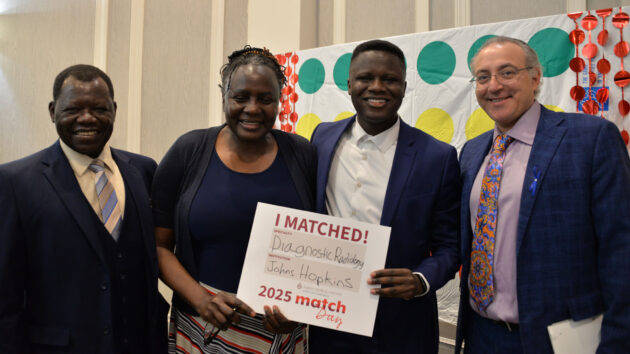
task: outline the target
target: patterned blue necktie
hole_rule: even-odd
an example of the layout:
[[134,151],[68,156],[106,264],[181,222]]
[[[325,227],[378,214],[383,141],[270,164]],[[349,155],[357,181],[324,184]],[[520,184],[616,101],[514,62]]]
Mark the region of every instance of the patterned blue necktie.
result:
[[103,161],[96,159],[90,164],[89,169],[95,173],[96,186],[96,191],[101,208],[102,220],[105,227],[114,239],[116,241],[118,240],[122,218],[122,216],[116,193],[112,183],[108,179],[104,170],[105,169]]
[[506,149],[514,139],[506,135],[498,135],[495,140],[483,177],[475,230],[472,244],[470,278],[470,295],[480,310],[484,312],[493,300],[494,291],[493,276],[495,235],[497,223],[499,190]]

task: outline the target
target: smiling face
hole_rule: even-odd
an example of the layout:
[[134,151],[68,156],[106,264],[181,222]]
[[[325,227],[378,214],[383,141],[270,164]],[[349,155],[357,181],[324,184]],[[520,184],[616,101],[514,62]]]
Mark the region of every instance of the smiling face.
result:
[[272,69],[264,65],[258,64],[247,64],[239,67],[233,72],[227,91],[223,99],[223,108],[227,124],[230,130],[239,140],[247,141],[263,140],[272,128],[278,112],[280,92],[278,81]]
[[[535,99],[535,91],[539,85],[541,74],[538,69],[520,71],[510,82],[499,83],[494,75],[489,82],[483,85],[477,84],[475,90],[476,96],[479,104],[482,108],[495,122],[498,129],[502,132],[506,132],[513,127],[521,116],[531,107]],[[473,62],[474,76],[481,74],[496,75],[500,70],[511,69],[517,70],[526,67],[525,53],[518,45],[507,42],[493,44],[481,50],[475,57]]]
[[348,92],[351,97],[352,103],[357,112],[359,124],[369,135],[375,135],[389,128],[396,122],[398,115],[397,113],[405,93],[406,86],[404,65],[398,57],[391,53],[384,51],[370,50],[361,53],[351,62],[348,83]]
[[80,81],[71,76],[64,81],[58,99],[49,103],[49,113],[61,140],[72,149],[80,153],[95,158],[99,155],[112,134],[116,111],[116,104],[110,96],[107,84],[100,77],[87,82]]

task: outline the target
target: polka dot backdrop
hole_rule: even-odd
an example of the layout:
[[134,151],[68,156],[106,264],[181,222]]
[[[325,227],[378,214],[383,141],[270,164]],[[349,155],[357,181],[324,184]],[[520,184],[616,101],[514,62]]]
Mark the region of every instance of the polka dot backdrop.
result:
[[[572,87],[576,86],[576,74],[568,67],[576,52],[576,48],[569,35],[589,12],[578,14],[566,14],[392,37],[386,38],[400,47],[405,54],[407,66],[407,85],[406,96],[399,112],[403,120],[409,124],[430,134],[440,140],[451,144],[460,149],[466,141],[492,128],[493,123],[484,111],[478,106],[470,80],[470,61],[481,45],[488,39],[498,35],[505,35],[522,39],[536,50],[543,66],[543,82],[538,100],[547,107],[556,111],[581,111],[583,105],[577,104],[571,94]],[[353,115],[354,110],[347,92],[347,83],[351,54],[358,42],[277,55],[289,68],[290,89],[283,96],[282,109],[287,118],[277,126],[309,138],[317,125],[321,122],[345,119]],[[591,65],[590,75],[588,61],[578,76],[578,85],[586,89],[586,95],[594,95],[600,87],[608,87],[607,101],[598,105],[598,114],[616,123],[620,130],[630,131],[630,120],[625,118],[617,107],[622,98],[622,88],[615,85],[611,77],[605,78],[595,65]],[[600,46],[593,63],[603,57],[610,59],[610,77],[622,69],[622,58],[615,57],[614,47],[628,27],[620,28],[613,26],[613,21],[603,21],[599,16],[596,27],[592,22],[589,27],[595,36],[605,28],[608,32],[608,42]],[[611,17],[620,12],[630,12],[630,7],[612,9]],[[580,53],[583,43],[577,45]]]

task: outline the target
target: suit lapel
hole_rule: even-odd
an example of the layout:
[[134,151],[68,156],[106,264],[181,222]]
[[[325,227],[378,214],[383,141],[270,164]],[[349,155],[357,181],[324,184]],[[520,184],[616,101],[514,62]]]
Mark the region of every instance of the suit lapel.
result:
[[[98,238],[98,232],[95,226],[94,221],[95,214],[82,192],[73,171],[58,142],[49,148],[46,156],[42,162],[47,166],[43,169],[43,173],[59,197],[62,202],[66,207],[68,212],[78,225],[91,246],[103,264],[105,260]],[[61,238],[65,235],[57,235]]]
[[566,128],[560,124],[565,120],[561,115],[557,115],[541,106],[541,115],[526,170],[522,192],[517,233],[517,247],[516,251],[517,255],[521,246],[533,207],[551,161],[556,152],[558,147],[566,132]]
[[325,202],[326,198],[326,187],[330,168],[338,142],[343,134],[352,124],[355,121],[356,115],[335,126],[331,133],[322,134],[318,134],[320,142],[316,143],[319,147],[318,152],[317,186],[317,192],[316,211],[320,213],[327,213]]
[[392,220],[397,206],[401,196],[405,188],[407,180],[413,168],[416,152],[413,145],[417,142],[413,139],[411,129],[413,129],[401,120],[398,140],[385,196],[381,220],[381,225],[391,225]]
[[[136,168],[131,165],[129,157],[121,153],[115,149],[112,149],[112,155],[122,176],[125,186],[126,198],[132,198],[137,208],[137,213],[143,234],[143,241],[147,254],[151,254],[153,251],[148,248],[154,243],[148,242],[147,237],[153,237],[152,228],[147,224],[149,215],[143,215],[142,210],[142,204],[146,204],[149,195],[142,195],[148,193],[142,177]],[[135,217],[136,214],[134,210],[129,210],[128,214],[125,210],[125,215],[129,215],[131,217]],[[126,203],[126,210],[130,203]]]

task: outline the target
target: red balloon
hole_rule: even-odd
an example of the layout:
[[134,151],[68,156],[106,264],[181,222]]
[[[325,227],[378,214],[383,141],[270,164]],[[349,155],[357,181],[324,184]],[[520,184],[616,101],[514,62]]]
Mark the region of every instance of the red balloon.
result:
[[282,90],[282,94],[287,96],[291,94],[292,92],[293,94],[293,88],[290,86],[285,86]]
[[593,71],[589,71],[589,86],[593,86],[596,82],[597,78],[597,76]]
[[597,63],[597,70],[602,74],[608,74],[610,71],[610,63],[607,59],[603,58],[601,58]]
[[569,66],[571,69],[573,71],[577,73],[581,72],[584,68],[585,67],[585,63],[583,59],[579,57],[575,57],[570,60]]
[[597,15],[598,15],[604,18],[612,14],[612,8],[607,8],[605,9],[599,9],[595,11]]
[[596,101],[591,99],[592,100],[588,100],[583,103],[582,108],[584,112],[585,113],[593,115],[597,114],[599,110],[599,105]]
[[569,35],[569,38],[572,43],[576,45],[577,45],[583,42],[585,38],[585,36],[584,32],[578,29],[574,29],[576,30],[571,31]]
[[603,46],[607,43],[608,37],[608,31],[605,29],[598,34],[597,39],[598,43]]
[[587,30],[593,30],[597,25],[598,21],[596,17],[592,15],[589,14],[582,19],[582,26]]
[[570,18],[575,21],[576,20],[582,15],[582,12],[575,12],[567,14],[569,18]]
[[286,66],[284,72],[285,76],[289,77],[292,73],[292,68],[290,66]]
[[630,45],[625,41],[621,41],[614,46],[614,51],[615,55],[621,58],[625,57],[628,54],[630,50]]
[[291,84],[295,85],[298,81],[299,80],[298,75],[294,73],[295,74],[291,75],[290,80]]
[[616,85],[623,88],[623,87],[627,86],[630,82],[630,73],[624,70],[620,70],[622,71],[617,72],[614,77],[614,81]]
[[281,113],[280,115],[279,113],[278,119],[279,119],[281,123],[285,122],[286,118],[287,119],[285,114]]
[[297,54],[294,54],[292,58],[291,57],[291,61],[293,64],[297,64],[297,63],[299,60],[299,58]]
[[297,93],[294,93],[290,95],[289,99],[292,103],[296,103],[298,101],[298,97]]
[[280,65],[284,65],[286,63],[286,59],[282,54],[278,54],[275,56],[278,61]]
[[627,146],[629,143],[630,137],[628,132],[624,129],[621,133],[622,138]]
[[608,88],[604,87],[603,87],[599,89],[596,94],[596,98],[599,103],[603,104],[608,100],[609,96],[609,92]]
[[584,45],[582,51],[583,54],[585,58],[591,59],[595,57],[597,55],[598,49],[596,45],[592,43],[587,43],[589,44]]
[[574,101],[581,101],[585,96],[585,92],[584,88],[578,85],[574,86],[573,86],[570,91],[570,95]]
[[289,102],[287,101],[288,102],[284,102],[282,109],[282,113],[287,114],[289,114],[291,111],[291,106]]
[[625,100],[621,100],[618,105],[618,107],[619,111],[622,116],[626,116],[630,111],[630,104],[629,102]]
[[626,13],[622,12],[619,12],[613,16],[612,23],[614,27],[621,29],[627,25],[629,21],[630,17]]
[[292,112],[289,117],[290,121],[294,123],[296,123],[298,119],[298,114],[296,112]]
[[285,52],[285,56],[287,59],[291,57],[293,53],[291,52],[287,52],[286,54]]

